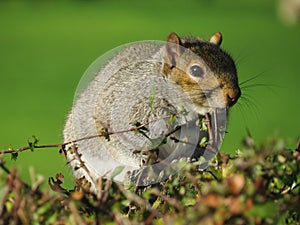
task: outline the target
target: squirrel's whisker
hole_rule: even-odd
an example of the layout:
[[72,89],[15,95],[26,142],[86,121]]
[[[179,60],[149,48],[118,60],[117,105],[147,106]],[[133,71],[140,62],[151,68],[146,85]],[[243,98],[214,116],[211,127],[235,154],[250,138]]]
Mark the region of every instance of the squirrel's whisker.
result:
[[260,77],[266,72],[264,71],[262,72],[258,73],[260,74],[255,75],[252,77],[251,77],[248,79],[239,83],[240,86],[242,86],[242,85],[247,83],[258,78],[259,77]]

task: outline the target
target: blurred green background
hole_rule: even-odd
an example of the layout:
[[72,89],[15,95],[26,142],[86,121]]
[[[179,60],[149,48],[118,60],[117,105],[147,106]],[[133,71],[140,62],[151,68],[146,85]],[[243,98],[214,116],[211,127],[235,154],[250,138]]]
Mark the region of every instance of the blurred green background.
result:
[[[300,24],[289,24],[278,17],[278,2],[269,0],[248,0],[243,1],[235,0],[223,1],[219,0],[153,1],[103,1],[0,1],[0,8],[0,137],[0,149],[23,147],[32,135],[36,135],[42,144],[61,143],[63,126],[67,114],[71,107],[76,87],[85,70],[95,59],[107,51],[122,44],[138,40],[164,40],[169,33],[174,31],[181,35],[193,35],[209,38],[215,31],[223,32],[223,48],[229,52],[237,62],[240,83],[257,75],[258,77],[248,83],[251,87],[242,89],[244,98],[231,110],[228,126],[228,133],[225,138],[221,151],[232,153],[241,146],[241,142],[248,128],[256,142],[262,142],[273,136],[287,138],[290,142],[290,147],[294,147],[299,136],[300,120],[299,88],[300,84]],[[29,167],[33,167],[36,174],[42,174],[47,178],[61,171],[65,174],[67,181],[71,180],[70,171],[65,165],[65,158],[58,154],[58,149],[43,149],[21,153],[17,161],[11,161],[9,154],[3,158],[12,166],[16,166],[24,178],[29,181]]]

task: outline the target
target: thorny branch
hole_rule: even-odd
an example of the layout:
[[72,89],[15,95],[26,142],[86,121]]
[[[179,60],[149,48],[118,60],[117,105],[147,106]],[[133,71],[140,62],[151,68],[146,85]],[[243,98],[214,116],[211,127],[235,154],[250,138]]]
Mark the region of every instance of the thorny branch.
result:
[[[0,155],[16,153],[22,152],[28,150],[38,149],[49,148],[58,148],[62,151],[65,151],[65,146],[87,140],[95,138],[103,137],[107,138],[111,135],[125,133],[129,132],[138,131],[142,129],[146,126],[159,120],[164,119],[171,119],[175,116],[178,116],[176,115],[169,115],[171,116],[167,116],[150,121],[142,124],[138,123],[138,125],[129,129],[125,130],[117,131],[112,132],[107,130],[99,132],[101,134],[97,134],[80,138],[75,140],[63,143],[55,144],[41,145],[37,145],[37,141],[36,143],[30,143],[28,144],[30,145],[15,149],[11,148],[10,148],[6,150],[0,151]],[[169,133],[168,136],[172,134],[177,131],[177,127],[174,131]]]
[[[22,152],[28,150],[32,150],[32,148],[36,149],[47,148],[59,148],[60,150],[64,150],[65,146],[68,145],[95,138],[102,137],[106,137],[115,134],[125,133],[128,132],[137,131],[142,128],[160,119],[155,119],[157,120],[150,121],[146,123],[140,125],[127,130],[125,130],[113,132],[105,131],[107,132],[102,132],[99,134],[94,135],[81,138],[71,141],[64,143],[55,144],[43,145],[38,145],[34,144],[33,146],[29,144],[30,145],[19,148],[16,149],[10,148],[6,150],[0,151],[0,155]],[[162,119],[166,119],[172,116],[170,116],[161,118]]]

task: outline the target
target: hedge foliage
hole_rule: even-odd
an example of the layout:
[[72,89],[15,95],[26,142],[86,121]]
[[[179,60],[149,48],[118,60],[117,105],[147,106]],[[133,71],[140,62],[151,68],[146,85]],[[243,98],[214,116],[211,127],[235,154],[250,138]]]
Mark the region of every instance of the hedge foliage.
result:
[[144,188],[125,187],[117,183],[103,179],[99,181],[102,192],[97,195],[86,192],[88,185],[84,179],[76,180],[74,190],[65,190],[64,185],[64,177],[59,172],[55,178],[49,178],[49,186],[41,189],[41,182],[36,182],[32,184],[27,184],[21,180],[18,171],[8,169],[2,159],[1,163],[0,180],[7,184],[0,186],[0,193],[2,193],[0,209],[0,224],[123,224],[204,224],[208,225],[237,224],[300,224],[300,150],[299,145],[293,150],[285,148],[285,141],[278,139],[269,140],[263,145],[255,145],[251,137],[246,137],[243,142],[243,148],[236,151],[233,157],[225,153],[219,153],[204,172],[198,172],[196,163],[189,164],[168,180],[155,186]]

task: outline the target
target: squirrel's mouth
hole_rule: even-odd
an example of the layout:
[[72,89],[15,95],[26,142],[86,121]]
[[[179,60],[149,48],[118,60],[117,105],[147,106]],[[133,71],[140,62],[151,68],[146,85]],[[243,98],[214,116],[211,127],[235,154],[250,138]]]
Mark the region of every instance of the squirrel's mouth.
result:
[[[235,87],[237,88],[221,88],[209,91],[205,93],[205,101],[202,105],[207,108],[212,109],[221,108],[225,108],[227,109],[231,107],[236,104],[241,95],[241,91],[239,87]],[[213,110],[209,110],[210,113]]]

